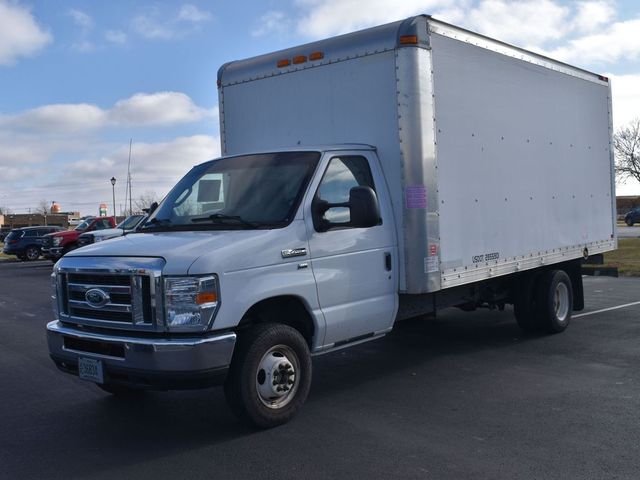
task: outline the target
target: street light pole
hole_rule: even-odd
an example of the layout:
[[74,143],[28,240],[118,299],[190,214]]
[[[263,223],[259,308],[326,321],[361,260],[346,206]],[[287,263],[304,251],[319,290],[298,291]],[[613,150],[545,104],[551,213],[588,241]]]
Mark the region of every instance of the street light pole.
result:
[[113,211],[114,219],[116,216],[116,211],[115,194],[115,190],[116,178],[114,177],[113,176],[110,180],[112,185],[113,205]]

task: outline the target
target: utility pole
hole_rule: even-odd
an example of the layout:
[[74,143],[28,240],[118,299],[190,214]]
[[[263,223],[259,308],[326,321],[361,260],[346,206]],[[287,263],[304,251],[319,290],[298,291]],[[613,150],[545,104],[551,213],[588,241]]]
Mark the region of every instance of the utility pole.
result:
[[129,198],[129,215],[132,215],[132,200],[131,179],[130,169],[131,161],[132,139],[131,137],[130,139],[130,146],[129,151],[128,168],[127,179],[128,185],[127,183]]

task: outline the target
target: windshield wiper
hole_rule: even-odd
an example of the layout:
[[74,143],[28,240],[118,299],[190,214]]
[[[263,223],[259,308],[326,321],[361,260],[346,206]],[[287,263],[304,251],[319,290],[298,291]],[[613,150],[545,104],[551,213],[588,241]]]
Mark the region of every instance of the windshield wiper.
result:
[[153,219],[147,221],[144,226],[142,226],[140,230],[145,230],[150,229],[154,227],[158,227],[162,225],[167,225],[171,224],[171,220],[169,219],[165,219],[151,218]]
[[258,225],[247,221],[243,219],[239,216],[222,214],[220,213],[215,213],[205,217],[198,217],[190,219],[193,222],[203,222],[210,221],[214,223],[224,223],[228,221],[233,221],[237,223],[245,226],[252,229],[257,229]]

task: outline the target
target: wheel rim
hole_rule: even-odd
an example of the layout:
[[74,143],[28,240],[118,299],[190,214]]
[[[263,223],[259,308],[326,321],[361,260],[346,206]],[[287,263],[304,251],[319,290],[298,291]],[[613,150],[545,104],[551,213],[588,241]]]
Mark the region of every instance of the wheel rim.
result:
[[39,254],[37,249],[33,248],[29,248],[26,253],[27,259],[32,260],[34,260],[38,258]]
[[295,396],[298,389],[300,368],[300,363],[297,355],[290,347],[283,345],[276,345],[268,350],[263,356],[258,366],[256,374],[256,387],[259,399],[267,407],[273,409],[280,409],[287,405]]
[[566,284],[561,282],[556,287],[555,291],[554,300],[555,314],[558,321],[562,323],[567,319],[569,312],[569,291]]

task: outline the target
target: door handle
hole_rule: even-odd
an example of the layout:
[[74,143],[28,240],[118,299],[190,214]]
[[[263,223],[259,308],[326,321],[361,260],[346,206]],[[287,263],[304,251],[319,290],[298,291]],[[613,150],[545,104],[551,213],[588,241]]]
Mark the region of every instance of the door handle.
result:
[[392,260],[391,253],[389,252],[385,252],[385,267],[386,271],[391,271],[392,269]]

